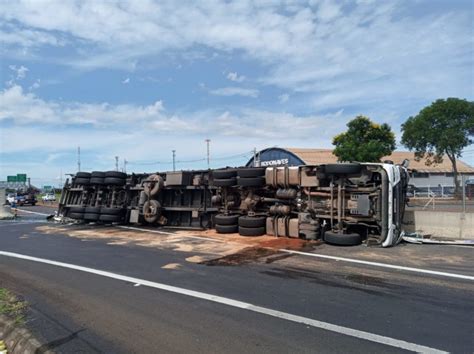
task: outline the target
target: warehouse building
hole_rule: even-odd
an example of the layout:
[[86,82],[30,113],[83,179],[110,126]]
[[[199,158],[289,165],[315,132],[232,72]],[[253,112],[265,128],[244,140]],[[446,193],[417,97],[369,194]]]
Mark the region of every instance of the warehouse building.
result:
[[[414,152],[396,151],[389,156],[383,157],[382,161],[389,160],[396,164],[400,164],[407,158],[410,162],[409,168],[412,170],[410,184],[414,186],[419,194],[427,194],[434,193],[437,195],[451,195],[454,189],[453,173],[451,163],[447,157],[439,164],[427,166],[424,159],[416,162]],[[247,166],[277,166],[286,165],[290,166],[305,165],[312,165],[332,163],[337,163],[337,157],[333,154],[331,149],[282,148],[276,147],[272,147],[260,151],[248,161]],[[457,166],[461,181],[461,175],[464,175],[465,180],[474,180],[474,168],[463,162],[458,159]]]

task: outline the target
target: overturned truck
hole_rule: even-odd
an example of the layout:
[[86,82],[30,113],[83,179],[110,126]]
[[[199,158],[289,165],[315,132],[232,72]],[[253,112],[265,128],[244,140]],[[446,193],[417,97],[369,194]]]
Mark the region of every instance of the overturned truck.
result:
[[59,215],[88,222],[142,224],[179,228],[205,229],[214,227],[218,233],[238,233],[245,236],[273,235],[279,237],[293,237],[311,240],[320,239],[328,243],[343,245],[355,245],[365,241],[368,245],[393,246],[399,241],[408,181],[408,173],[404,167],[387,163],[340,163],[293,167],[250,167],[141,174],[127,174],[115,171],[101,172],[79,172],[65,183],[59,206]]

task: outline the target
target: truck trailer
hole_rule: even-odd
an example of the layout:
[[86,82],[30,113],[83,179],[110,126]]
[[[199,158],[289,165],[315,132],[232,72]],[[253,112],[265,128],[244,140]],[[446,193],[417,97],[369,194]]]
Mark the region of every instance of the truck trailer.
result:
[[338,163],[330,164],[295,166],[245,167],[184,171],[130,174],[116,171],[79,172],[65,182],[59,205],[58,215],[87,222],[153,225],[160,227],[190,229],[204,229],[215,228],[216,232],[224,234],[238,233],[243,236],[272,235],[278,237],[291,237],[322,241],[339,245],[354,245],[362,243],[387,247],[396,245],[400,238],[409,176],[406,167],[389,163]]

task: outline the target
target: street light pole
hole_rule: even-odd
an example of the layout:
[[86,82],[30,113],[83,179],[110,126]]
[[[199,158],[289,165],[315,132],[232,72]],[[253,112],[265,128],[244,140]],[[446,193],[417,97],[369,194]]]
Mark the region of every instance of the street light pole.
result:
[[175,160],[175,154],[176,150],[172,150],[172,154],[173,166],[173,171],[176,171]]
[[212,140],[208,139],[205,139],[205,141],[207,144],[207,166],[209,170],[210,168],[210,141]]

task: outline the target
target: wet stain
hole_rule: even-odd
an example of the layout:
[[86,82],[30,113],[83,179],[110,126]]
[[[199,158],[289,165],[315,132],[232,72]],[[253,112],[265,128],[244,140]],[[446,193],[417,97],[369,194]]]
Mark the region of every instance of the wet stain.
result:
[[210,266],[236,266],[249,263],[255,262],[262,258],[268,257],[280,253],[276,250],[261,248],[252,247],[250,248],[246,248],[236,253],[213,259],[201,262],[199,264]]
[[396,295],[388,293],[386,290],[393,288],[402,288],[392,284],[386,284],[382,281],[378,281],[373,279],[369,280],[363,280],[360,278],[356,281],[347,279],[347,276],[334,275],[330,275],[326,272],[308,271],[297,269],[280,269],[275,268],[259,272],[274,277],[278,277],[284,279],[299,280],[303,279],[312,283],[333,287],[360,291],[368,294],[380,296],[380,295],[387,296],[396,297]]

